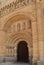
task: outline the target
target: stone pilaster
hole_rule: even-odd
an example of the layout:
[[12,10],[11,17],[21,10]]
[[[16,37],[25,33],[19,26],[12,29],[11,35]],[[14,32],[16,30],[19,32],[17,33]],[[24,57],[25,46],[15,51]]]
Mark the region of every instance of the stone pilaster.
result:
[[38,46],[37,35],[37,26],[36,22],[32,22],[32,33],[33,45],[33,62],[37,61],[38,57]]
[[37,9],[38,7],[37,12],[37,19],[38,31],[38,36],[39,48],[39,57],[40,59],[44,58],[44,54],[43,51],[44,53],[43,45],[44,47],[43,42],[43,29],[42,20],[41,13],[42,15],[41,10],[41,8],[39,6],[38,4],[38,6]]
[[38,32],[38,37],[39,49],[39,56],[38,65],[44,65],[44,47],[43,34],[43,27],[42,14],[42,10],[41,6],[43,5],[39,4],[38,3],[37,10],[37,20]]

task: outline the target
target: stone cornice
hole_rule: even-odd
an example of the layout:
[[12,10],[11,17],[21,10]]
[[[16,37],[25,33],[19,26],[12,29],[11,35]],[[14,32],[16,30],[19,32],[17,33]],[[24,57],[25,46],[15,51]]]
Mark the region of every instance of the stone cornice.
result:
[[13,2],[0,9],[0,18],[16,10],[19,8],[23,7],[29,4],[29,0],[17,0],[19,1],[16,0],[16,2],[13,1]]

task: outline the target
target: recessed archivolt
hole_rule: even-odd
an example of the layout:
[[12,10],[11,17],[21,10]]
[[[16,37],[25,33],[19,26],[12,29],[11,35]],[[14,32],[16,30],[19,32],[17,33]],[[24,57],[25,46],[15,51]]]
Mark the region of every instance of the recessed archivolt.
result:
[[[32,36],[30,34],[24,33],[16,33],[18,34],[14,34],[10,36],[9,37],[6,43],[6,50],[8,46],[8,49],[9,47],[14,48],[14,50],[13,48],[14,54],[12,55],[17,55],[17,51],[15,50],[17,50],[17,46],[20,41],[26,41],[28,46],[29,51],[29,55],[33,55],[30,53],[34,52],[32,50],[33,46],[32,41]],[[11,49],[9,49],[9,50],[10,50]]]
[[[4,25],[3,30],[6,31],[10,28],[12,24],[21,20],[26,20],[30,20],[28,16],[23,14],[18,14],[8,19],[6,23]],[[22,21],[22,22],[23,22],[24,21]]]
[[32,46],[28,39],[22,37],[13,42],[15,47],[15,55],[17,55],[17,47],[19,42],[21,41],[25,41],[27,44],[28,49],[29,53],[29,56],[32,56],[33,51],[32,50],[33,47]]
[[30,47],[32,47],[33,46],[32,41],[32,36],[30,34],[22,33],[17,33],[19,34],[12,35],[8,38],[7,43],[7,47],[9,45],[13,45],[11,44],[15,45],[17,41],[21,40],[25,40],[28,41]]

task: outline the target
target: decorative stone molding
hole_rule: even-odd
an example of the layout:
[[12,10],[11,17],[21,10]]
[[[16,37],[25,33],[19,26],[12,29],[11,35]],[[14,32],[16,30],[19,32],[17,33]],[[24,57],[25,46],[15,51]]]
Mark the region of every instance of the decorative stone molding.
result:
[[[8,33],[13,33],[11,32],[15,33],[18,32],[29,29],[31,32],[31,19],[29,19],[29,17],[23,14],[18,14],[14,16],[13,17],[8,19],[4,25],[3,30],[4,31]],[[19,25],[20,23],[20,27]],[[22,23],[22,24],[21,25],[21,23]]]
[[[17,34],[13,34],[9,36],[9,38],[7,39],[5,48],[8,55],[10,55],[10,56],[13,55],[14,56],[14,55],[17,55],[16,49],[17,50],[17,46],[19,41],[23,41],[23,40],[26,41],[28,43],[28,47],[30,50],[29,50],[30,52],[29,51],[30,55],[33,55],[31,54],[33,51],[32,51],[32,48],[33,48],[33,44],[32,44],[32,36],[29,33],[25,33],[25,32],[24,33],[17,33]],[[28,36],[28,34],[30,35]],[[12,52],[11,52],[12,51]],[[15,51],[15,52],[14,52]],[[31,51],[32,51],[32,52]]]
[[13,1],[13,2],[0,9],[0,17],[2,17],[10,13],[11,12],[12,12],[18,9],[19,8],[26,6],[29,4],[29,0],[17,0],[19,1],[16,0],[16,2]]
[[[8,33],[14,33],[26,30],[30,30],[31,32],[31,25],[30,20],[28,21],[25,20],[25,21],[22,22],[22,20],[19,22],[19,21],[15,23],[14,21],[14,25],[13,23],[9,28],[5,28],[5,30],[4,31]],[[22,23],[21,25],[21,21]]]

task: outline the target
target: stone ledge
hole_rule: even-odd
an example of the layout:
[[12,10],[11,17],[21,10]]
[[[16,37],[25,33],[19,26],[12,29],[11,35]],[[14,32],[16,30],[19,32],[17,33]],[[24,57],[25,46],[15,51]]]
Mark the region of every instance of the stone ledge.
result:
[[16,57],[0,57],[0,63],[5,62],[15,62],[16,61]]
[[[17,61],[17,57],[15,56],[9,56],[11,57],[7,56],[5,57],[0,57],[0,63],[7,62],[16,62]],[[32,60],[30,56],[30,65],[32,62],[31,60]]]
[[41,59],[37,61],[37,65],[44,65],[44,58],[42,59],[41,57]]

